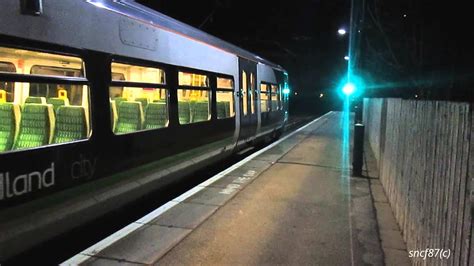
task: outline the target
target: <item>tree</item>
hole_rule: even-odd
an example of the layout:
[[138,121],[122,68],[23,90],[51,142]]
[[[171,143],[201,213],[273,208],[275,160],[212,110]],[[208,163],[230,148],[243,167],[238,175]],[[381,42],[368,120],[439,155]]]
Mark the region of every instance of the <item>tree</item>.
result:
[[[464,24],[460,21],[465,18],[459,12],[462,7],[443,5],[433,2],[426,2],[419,0],[382,1],[378,0],[362,0],[354,8],[359,17],[354,26],[360,46],[360,53],[357,68],[364,73],[369,73],[373,78],[371,93],[376,96],[390,96],[415,97],[429,99],[458,99],[465,100],[467,96],[472,98],[472,79],[469,75],[472,71],[472,65],[462,57],[474,58],[473,47],[461,48],[467,36],[459,30],[469,24]],[[458,54],[462,51],[463,55]]]

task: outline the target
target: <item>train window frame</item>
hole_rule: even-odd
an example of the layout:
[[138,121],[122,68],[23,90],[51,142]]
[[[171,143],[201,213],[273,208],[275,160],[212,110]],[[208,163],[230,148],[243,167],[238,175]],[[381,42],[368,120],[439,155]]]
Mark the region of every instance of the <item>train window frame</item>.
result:
[[283,84],[279,83],[278,85],[279,89],[278,97],[279,101],[278,107],[279,105],[279,110],[283,110]]
[[[279,88],[279,84],[273,83],[269,83],[270,85],[270,96],[271,94],[270,102],[271,112],[280,110],[280,106],[279,108],[280,102],[279,91],[281,91]],[[273,106],[274,107],[273,103],[273,99],[276,95],[276,107],[274,110]],[[274,92],[274,88],[276,87],[278,92]]]
[[[176,90],[178,106],[177,105],[178,117],[178,122],[177,120],[179,126],[184,126],[188,125],[208,122],[212,120],[212,103],[213,99],[212,95],[213,93],[213,89],[211,85],[211,78],[213,77],[213,73],[205,71],[195,69],[185,68],[178,67],[177,72],[177,78],[178,76],[177,84],[177,88]],[[208,95],[207,97],[208,109],[208,116],[206,120],[196,121],[198,122],[191,121],[191,106],[189,106],[190,112],[189,118],[188,122],[184,123],[180,122],[180,110],[179,106],[180,98],[180,93],[183,91],[198,91],[206,91]],[[193,74],[203,76],[205,76],[207,80],[207,84],[204,86],[180,85],[179,76],[180,78],[180,73]],[[189,104],[193,101],[188,101]]]
[[[111,118],[111,125],[110,129],[115,136],[120,136],[134,134],[141,132],[148,131],[165,130],[163,129],[169,128],[171,119],[170,114],[170,85],[167,81],[167,67],[158,63],[119,57],[115,57],[111,59],[110,68],[110,77],[108,89],[110,94],[110,89],[113,87],[131,88],[154,89],[164,90],[165,94],[166,114],[166,121],[164,126],[156,128],[145,128],[146,109],[142,107],[142,115],[143,119],[141,122],[141,129],[123,133],[119,133],[115,132],[115,121]],[[113,74],[124,74],[119,72],[114,72],[112,67],[114,63],[135,67],[150,68],[156,69],[162,71],[163,77],[163,83],[140,81],[118,80],[113,80]],[[114,107],[111,105],[110,111],[118,112],[117,106]],[[110,113],[111,117],[115,114]],[[122,76],[126,79],[125,75]],[[112,100],[109,94],[109,98]]]
[[[30,84],[34,83],[60,85],[74,85],[83,86],[83,90],[85,90],[87,94],[83,100],[87,100],[87,103],[82,102],[81,106],[84,110],[85,119],[84,123],[85,133],[86,137],[63,142],[59,141],[55,142],[57,126],[56,117],[57,113],[49,103],[47,111],[49,120],[55,124],[49,127],[49,139],[46,144],[39,145],[31,147],[15,148],[17,138],[19,137],[18,132],[21,121],[16,122],[17,131],[14,138],[14,144],[9,150],[1,151],[0,154],[23,152],[30,152],[33,150],[47,149],[53,147],[69,145],[83,142],[87,142],[94,136],[93,119],[93,111],[91,107],[91,83],[86,76],[85,67],[84,56],[82,51],[76,49],[59,46],[55,46],[54,49],[42,49],[38,47],[28,46],[18,46],[0,43],[0,48],[40,53],[44,56],[59,56],[70,57],[80,62],[82,77],[72,77],[48,75],[42,75],[27,73],[19,73],[15,65],[15,72],[8,72],[0,71],[0,80],[3,82],[10,82],[14,84],[14,91],[17,83],[24,84]],[[20,113],[25,108],[25,104],[15,97],[12,102],[18,107],[22,107]],[[28,95],[20,97],[25,99]]]
[[241,111],[243,116],[245,117],[249,115],[248,108],[249,110],[248,101],[248,83],[247,77],[248,75],[246,70],[242,70],[240,78],[240,87],[242,102]]
[[[229,75],[225,75],[219,74],[215,76],[216,80],[216,107],[217,109],[218,97],[218,93],[221,92],[226,92],[231,94],[231,101],[230,105],[232,106],[231,110],[229,111],[230,115],[225,117],[219,118],[218,114],[218,110],[216,110],[216,118],[219,120],[228,119],[232,119],[236,117],[236,109],[235,92],[235,84],[234,77]],[[230,88],[219,87],[218,80],[221,79],[230,80],[232,84]]]
[[256,95],[255,91],[257,90],[256,85],[256,75],[253,73],[255,72],[250,72],[250,83],[249,81],[250,88],[249,92],[250,100],[250,114],[252,115],[256,114],[257,109],[255,107],[257,100],[255,96],[257,96]]
[[[265,82],[261,81],[263,82],[260,82],[259,92],[259,96],[260,112],[263,113],[267,113],[271,111],[271,83]],[[266,109],[264,112],[262,109],[262,99],[261,97],[262,93],[261,89],[262,85],[264,85],[266,86],[266,90],[264,94],[267,96],[266,103]]]

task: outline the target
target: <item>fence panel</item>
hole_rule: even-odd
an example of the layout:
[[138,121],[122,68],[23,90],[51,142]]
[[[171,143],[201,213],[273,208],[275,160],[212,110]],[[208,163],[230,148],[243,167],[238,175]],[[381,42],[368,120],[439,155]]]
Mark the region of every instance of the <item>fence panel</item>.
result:
[[379,176],[396,219],[402,231],[409,250],[422,250],[429,248],[449,249],[451,253],[449,259],[442,260],[434,258],[424,260],[419,258],[412,261],[417,265],[474,265],[472,217],[474,190],[474,168],[473,164],[474,150],[474,118],[471,104],[441,101],[424,101],[393,99],[364,99],[364,123],[366,127],[366,138],[375,155],[379,168]]

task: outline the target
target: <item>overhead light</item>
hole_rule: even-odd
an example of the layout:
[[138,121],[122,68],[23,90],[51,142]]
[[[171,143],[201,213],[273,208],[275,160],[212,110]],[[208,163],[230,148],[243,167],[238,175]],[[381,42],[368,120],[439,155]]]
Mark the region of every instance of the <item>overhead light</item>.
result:
[[342,28],[341,28],[338,30],[338,34],[341,35],[345,35],[346,34],[346,30]]

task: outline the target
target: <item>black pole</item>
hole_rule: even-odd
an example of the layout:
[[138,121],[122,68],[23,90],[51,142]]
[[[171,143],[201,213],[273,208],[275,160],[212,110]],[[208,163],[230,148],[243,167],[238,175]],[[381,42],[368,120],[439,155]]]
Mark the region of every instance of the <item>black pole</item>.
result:
[[352,174],[354,176],[362,176],[363,158],[364,135],[364,125],[360,123],[356,123],[354,127],[354,137],[353,154],[352,167],[353,165]]
[[354,102],[355,114],[355,123],[363,123],[363,100],[361,97]]

